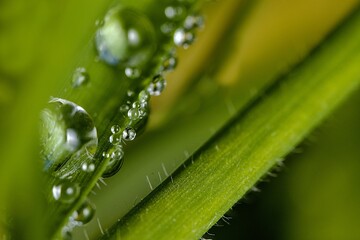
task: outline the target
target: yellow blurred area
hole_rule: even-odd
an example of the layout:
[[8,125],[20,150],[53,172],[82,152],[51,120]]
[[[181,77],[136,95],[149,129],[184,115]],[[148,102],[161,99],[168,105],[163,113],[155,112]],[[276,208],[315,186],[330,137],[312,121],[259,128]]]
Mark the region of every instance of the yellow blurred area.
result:
[[[283,0],[241,1],[225,0],[214,3],[207,8],[204,13],[206,21],[204,30],[200,32],[197,41],[187,50],[178,49],[179,63],[175,71],[167,76],[168,82],[167,88],[161,96],[152,100],[152,115],[149,124],[150,128],[158,126],[165,120],[168,113],[193,82],[198,80],[199,73],[210,70],[208,63],[215,63],[217,70],[211,78],[216,80],[221,86],[234,88],[235,82],[237,87],[256,86],[258,82],[270,81],[283,73],[300,61],[333,29],[343,20],[360,1],[354,0],[339,1],[335,0],[319,0],[315,1],[307,0],[297,0],[289,1]],[[230,42],[222,42],[224,34],[233,34]],[[223,57],[219,59],[211,59],[215,56]],[[237,22],[238,23],[228,26],[230,22]],[[229,31],[225,30],[230,27]]]

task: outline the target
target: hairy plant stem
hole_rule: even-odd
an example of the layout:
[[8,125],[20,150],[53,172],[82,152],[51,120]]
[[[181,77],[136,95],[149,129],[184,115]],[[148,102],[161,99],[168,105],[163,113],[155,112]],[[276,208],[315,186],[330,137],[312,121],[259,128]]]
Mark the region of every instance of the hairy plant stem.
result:
[[315,127],[336,107],[360,85],[360,70],[358,66],[360,62],[360,11],[358,10],[299,66],[269,89],[265,95],[236,116],[233,120],[197,152],[178,170],[106,233],[101,239],[198,239],[214,224],[222,217],[225,212],[256,184],[258,180],[287,154]]

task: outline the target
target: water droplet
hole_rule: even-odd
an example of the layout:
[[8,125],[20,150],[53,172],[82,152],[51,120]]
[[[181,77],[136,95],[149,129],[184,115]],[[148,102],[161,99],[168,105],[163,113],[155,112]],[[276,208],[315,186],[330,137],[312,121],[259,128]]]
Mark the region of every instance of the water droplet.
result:
[[120,142],[121,140],[121,134],[119,133],[116,133],[112,134],[109,138],[109,142],[113,144],[116,144]]
[[134,120],[138,119],[139,115],[139,113],[138,108],[131,108],[128,112],[128,114],[127,114],[130,120]]
[[121,105],[119,109],[121,111],[119,112],[125,113],[131,108],[126,104],[122,104],[124,105]]
[[118,125],[113,125],[111,128],[111,132],[114,133],[114,134],[119,132],[120,130],[120,126]]
[[126,68],[125,69],[125,74],[128,78],[133,79],[139,78],[141,74],[141,70],[137,68],[128,67]]
[[183,18],[186,14],[186,9],[180,5],[176,6],[170,6],[166,7],[164,12],[166,17],[171,20],[178,20]]
[[107,153],[106,155],[109,160],[107,164],[106,168],[102,176],[102,177],[106,178],[110,177],[114,175],[119,171],[122,166],[124,153],[121,145],[114,145]]
[[80,190],[79,186],[76,184],[69,182],[64,182],[58,185],[54,185],[52,189],[53,198],[58,201],[65,203],[71,203],[79,196]]
[[[135,92],[131,90],[129,90],[128,89],[127,94],[129,97],[133,97],[135,94]],[[129,103],[131,103],[130,100]]]
[[126,127],[128,128],[125,128],[122,135],[123,139],[127,141],[131,141],[135,139],[136,135],[136,131],[132,128],[130,127]]
[[90,202],[86,201],[75,211],[74,211],[71,217],[72,222],[73,221],[75,221],[78,223],[75,225],[83,225],[91,221],[95,213],[95,207]]
[[140,107],[140,103],[138,101],[135,101],[134,103],[133,101],[132,108],[139,108]]
[[150,94],[146,91],[144,90],[139,93],[139,98],[138,96],[140,103],[147,102],[148,102],[150,98]]
[[171,22],[167,22],[163,24],[162,24],[160,28],[161,32],[166,35],[170,35],[175,29],[175,24]]
[[[45,170],[57,175],[56,171],[59,171],[67,162],[71,162],[72,160],[81,156],[84,156],[91,159],[96,151],[98,141],[96,128],[89,114],[81,107],[70,101],[58,98],[53,98],[49,103],[48,107],[42,111],[41,120],[42,120],[41,137],[41,144],[42,148],[41,152],[41,156],[44,161],[45,166]],[[80,161],[77,167],[81,167]],[[76,172],[76,167],[72,169]]]
[[204,18],[202,16],[198,15],[190,15],[188,16],[187,16],[184,22],[184,27],[189,30],[197,28],[202,28],[204,25]]
[[110,65],[115,66],[119,65],[124,66],[132,66],[132,67],[141,65],[147,62],[152,56],[156,48],[155,31],[152,24],[146,16],[134,10],[123,8],[118,6],[110,10],[105,17],[103,26],[98,29],[95,39],[97,50],[101,59]]
[[81,169],[85,172],[93,172],[95,169],[95,165],[94,163],[90,163],[84,162],[81,167]]
[[174,70],[177,64],[177,60],[176,57],[172,56],[171,56],[167,58],[163,61],[163,62],[160,70],[163,71],[170,71]]
[[193,43],[195,39],[195,33],[194,35],[193,31],[186,31],[185,29],[181,28],[180,28],[176,30],[173,37],[174,43],[178,46],[180,46],[186,49],[187,48]]
[[89,81],[90,77],[85,68],[81,67],[75,69],[72,79],[72,86],[75,88],[77,88],[81,86],[86,85]]
[[142,118],[146,116],[147,114],[147,110],[144,108],[140,108],[138,112],[139,116],[139,118]]
[[157,96],[161,94],[164,89],[166,85],[166,81],[165,80],[162,76],[163,75],[156,75],[153,79],[153,80],[149,85],[147,89],[150,95]]

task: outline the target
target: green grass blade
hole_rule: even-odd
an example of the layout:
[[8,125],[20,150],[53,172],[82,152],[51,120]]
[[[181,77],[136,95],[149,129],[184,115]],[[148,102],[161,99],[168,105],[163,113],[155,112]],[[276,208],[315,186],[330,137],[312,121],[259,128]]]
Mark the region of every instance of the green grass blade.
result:
[[283,157],[290,152],[295,146],[337,106],[352,92],[360,85],[360,44],[360,14],[358,10],[344,25],[332,34],[327,41],[314,51],[306,60],[269,90],[266,95],[240,114],[192,157],[169,179],[160,186],[112,228],[100,239],[198,239],[237,201],[268,171]]

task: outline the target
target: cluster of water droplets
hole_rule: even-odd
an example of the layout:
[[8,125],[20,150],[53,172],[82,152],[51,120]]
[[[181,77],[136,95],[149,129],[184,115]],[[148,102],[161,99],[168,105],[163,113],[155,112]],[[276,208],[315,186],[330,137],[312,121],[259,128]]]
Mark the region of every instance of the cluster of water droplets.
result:
[[[108,142],[104,145],[106,149],[95,157],[98,144],[97,131],[92,119],[85,109],[73,102],[59,98],[52,98],[47,106],[42,112],[41,117],[42,121],[41,142],[42,147],[41,156],[43,160],[45,170],[58,179],[52,187],[52,199],[62,204],[71,204],[79,198],[81,190],[80,186],[73,180],[73,176],[76,171],[81,171],[90,174],[96,170],[97,160],[106,161],[107,165],[102,177],[111,177],[119,171],[124,161],[124,148],[126,143],[134,140],[145,125],[149,114],[149,103],[151,96],[159,96],[166,87],[165,73],[174,70],[177,64],[177,59],[173,50],[164,56],[161,63],[153,74],[149,76],[143,68],[151,59],[156,49],[155,28],[148,18],[137,11],[117,6],[108,11],[104,19],[97,24],[98,28],[95,37],[95,44],[99,59],[106,64],[117,69],[123,69],[125,76],[131,80],[138,79],[148,84],[142,89],[134,89],[127,92],[127,100],[118,108],[124,118],[109,128]],[[180,0],[162,9],[166,18],[166,22],[160,26],[160,31],[171,39],[176,46],[187,48],[195,39],[196,29],[203,26],[203,20],[201,16],[188,14],[188,8],[183,5]],[[68,224],[63,229],[63,237],[71,239],[71,232],[74,227],[83,225],[90,221],[94,214],[96,208],[87,200],[70,216]],[[77,67],[71,79],[72,88],[79,88],[88,84],[90,80],[90,75],[84,67]]]

